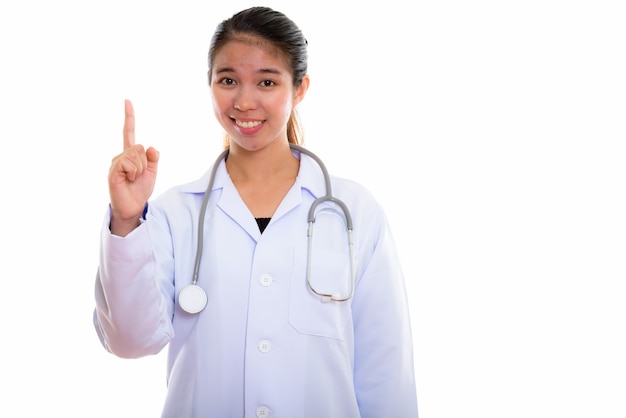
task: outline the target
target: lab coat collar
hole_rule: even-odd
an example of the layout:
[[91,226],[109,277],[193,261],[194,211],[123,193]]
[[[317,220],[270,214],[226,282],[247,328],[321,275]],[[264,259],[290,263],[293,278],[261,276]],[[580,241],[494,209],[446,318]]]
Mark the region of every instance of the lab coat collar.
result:
[[297,179],[296,180],[300,187],[309,191],[315,199],[326,194],[325,180],[321,169],[313,159],[305,154],[301,154],[297,151],[293,151],[296,156],[300,158],[300,167]]
[[[305,154],[301,155],[299,151],[291,150],[295,157],[300,159],[300,166],[296,184],[302,188],[307,190],[312,194],[314,198],[318,198],[326,193],[324,177],[320,168],[314,160]],[[209,182],[212,166],[200,178],[196,180],[181,186],[181,191],[187,193],[204,193]],[[230,182],[225,165],[225,160],[216,162],[219,166],[216,173],[212,191],[223,188],[226,181]]]
[[[228,214],[256,241],[260,240],[261,233],[256,222],[238,193],[227,172],[224,159],[215,163],[218,164],[212,188],[212,194],[217,190],[222,190],[217,205]],[[307,190],[315,198],[325,194],[325,182],[321,170],[313,159],[293,149],[294,156],[300,159],[300,168],[293,187],[288,192],[272,217],[271,223],[275,222],[302,202],[303,191]],[[202,177],[195,181],[181,186],[180,190],[185,193],[205,193],[210,179],[212,166]]]

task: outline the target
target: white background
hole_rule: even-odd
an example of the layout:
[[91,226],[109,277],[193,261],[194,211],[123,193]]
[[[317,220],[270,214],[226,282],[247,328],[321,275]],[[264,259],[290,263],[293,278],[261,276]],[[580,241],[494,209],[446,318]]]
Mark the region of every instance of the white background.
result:
[[[626,417],[625,266],[626,201],[625,197],[626,17],[618,1],[401,1],[362,2],[284,1],[265,2],[295,19],[309,40],[311,87],[301,110],[307,145],[324,159],[331,171],[368,185],[386,208],[403,261],[410,298],[421,418]],[[0,178],[2,182],[2,302],[0,306],[2,393],[0,416],[158,417],[165,391],[164,355],[131,361],[115,358],[100,346],[91,323],[99,230],[108,200],[106,178],[110,159],[122,149],[123,99],[135,102],[138,142],[157,147],[162,155],[157,191],[201,175],[220,149],[222,133],[213,118],[206,78],[209,39],[219,21],[254,3],[243,1],[8,1],[0,4]]]

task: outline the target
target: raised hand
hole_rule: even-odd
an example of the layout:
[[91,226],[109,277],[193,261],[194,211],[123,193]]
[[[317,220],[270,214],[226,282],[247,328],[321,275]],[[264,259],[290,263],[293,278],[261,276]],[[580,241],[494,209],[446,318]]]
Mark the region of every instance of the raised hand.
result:
[[133,106],[129,100],[125,100],[125,117],[123,131],[123,152],[113,158],[109,171],[108,180],[111,205],[111,232],[116,235],[125,236],[139,225],[139,220],[144,208],[154,189],[156,179],[159,156],[158,151],[151,147],[145,149],[141,144],[135,144],[135,118]]

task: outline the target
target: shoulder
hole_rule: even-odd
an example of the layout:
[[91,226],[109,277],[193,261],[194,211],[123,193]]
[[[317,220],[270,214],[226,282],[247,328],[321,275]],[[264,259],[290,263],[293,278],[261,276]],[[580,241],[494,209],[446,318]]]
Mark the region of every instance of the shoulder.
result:
[[355,228],[359,228],[362,232],[366,230],[374,233],[385,228],[387,224],[387,217],[384,209],[377,198],[368,187],[361,183],[351,179],[342,177],[331,176],[332,192],[334,197],[344,202],[350,212]]
[[172,186],[150,200],[150,205],[153,209],[157,209],[164,212],[170,212],[187,208],[193,202],[201,202],[208,187],[212,166],[200,177],[192,181]]
[[331,178],[331,182],[333,189],[333,194],[342,199],[349,200],[358,205],[359,204],[375,205],[376,207],[380,207],[379,203],[374,195],[367,186],[352,179],[332,175]]

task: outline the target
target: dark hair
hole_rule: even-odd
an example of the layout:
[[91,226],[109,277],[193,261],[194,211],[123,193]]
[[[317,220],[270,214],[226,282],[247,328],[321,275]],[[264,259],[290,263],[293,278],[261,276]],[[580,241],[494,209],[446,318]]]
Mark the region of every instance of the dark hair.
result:
[[[307,48],[307,41],[296,24],[284,14],[267,7],[252,7],[235,14],[219,24],[212,38],[208,54],[208,63],[209,69],[208,73],[209,85],[211,81],[214,57],[221,47],[230,41],[244,38],[248,36],[254,36],[266,41],[282,52],[291,68],[294,87],[298,88],[307,72],[308,59]],[[304,141],[297,114],[292,112],[287,125],[287,134],[289,142],[297,144]],[[227,136],[225,146],[229,147],[229,140]]]

